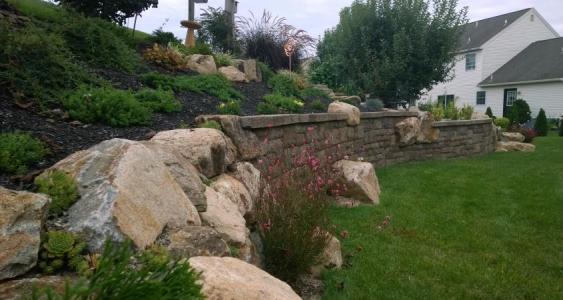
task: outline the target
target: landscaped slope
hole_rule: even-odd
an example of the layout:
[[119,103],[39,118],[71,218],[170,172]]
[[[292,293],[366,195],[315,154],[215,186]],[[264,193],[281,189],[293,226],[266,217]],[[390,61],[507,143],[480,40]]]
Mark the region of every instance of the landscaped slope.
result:
[[533,153],[498,153],[479,158],[447,161],[434,161],[401,165],[378,170],[382,190],[381,205],[377,207],[334,208],[332,214],[333,220],[340,230],[347,230],[349,237],[342,242],[349,267],[325,274],[327,289],[325,299],[447,299],[454,298],[561,299],[563,295],[561,283],[561,263],[563,259],[563,218],[563,139],[553,136],[536,139],[537,151]]

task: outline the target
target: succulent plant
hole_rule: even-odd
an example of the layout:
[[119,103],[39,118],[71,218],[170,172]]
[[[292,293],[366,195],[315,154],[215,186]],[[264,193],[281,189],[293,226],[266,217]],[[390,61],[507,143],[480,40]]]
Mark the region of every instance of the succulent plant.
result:
[[39,266],[43,273],[50,274],[62,269],[67,268],[82,274],[88,270],[89,266],[85,258],[81,255],[85,247],[85,243],[78,241],[75,235],[71,232],[59,231],[49,231],[47,234],[46,240],[43,244],[40,259]]

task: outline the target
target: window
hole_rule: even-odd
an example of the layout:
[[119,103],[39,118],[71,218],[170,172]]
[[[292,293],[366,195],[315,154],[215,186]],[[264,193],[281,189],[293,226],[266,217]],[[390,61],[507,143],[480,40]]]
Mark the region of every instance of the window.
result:
[[515,90],[510,90],[506,92],[507,98],[506,102],[506,106],[512,106],[514,102],[517,98],[517,91]]
[[466,57],[466,71],[471,70],[475,70],[476,62],[476,54],[474,53],[469,53],[471,54],[466,54],[465,59]]
[[486,91],[479,91],[477,92],[476,103],[478,105],[485,105],[486,103]]
[[442,96],[438,96],[438,103],[439,103],[444,107],[446,107],[453,103],[454,103],[454,95],[440,95]]

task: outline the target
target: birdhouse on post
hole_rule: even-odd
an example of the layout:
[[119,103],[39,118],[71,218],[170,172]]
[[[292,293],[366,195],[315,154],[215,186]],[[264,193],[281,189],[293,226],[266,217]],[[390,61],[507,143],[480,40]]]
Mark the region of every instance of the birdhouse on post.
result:
[[188,28],[185,41],[185,45],[190,48],[195,47],[195,30],[200,29],[201,25],[195,21],[195,4],[208,3],[208,0],[189,0],[188,20],[181,21],[182,27]]

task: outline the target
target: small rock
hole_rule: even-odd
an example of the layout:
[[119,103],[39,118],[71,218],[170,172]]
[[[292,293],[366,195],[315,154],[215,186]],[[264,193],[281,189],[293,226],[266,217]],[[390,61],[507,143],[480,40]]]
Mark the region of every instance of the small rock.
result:
[[253,210],[254,205],[252,197],[247,189],[243,183],[231,176],[226,174],[222,174],[211,184],[211,188],[213,188],[217,193],[221,194],[232,202],[238,206],[241,215],[245,216]]
[[191,70],[204,75],[217,74],[217,69],[214,58],[210,55],[205,55],[195,54],[188,57],[188,68]]
[[525,138],[526,137],[522,134],[518,132],[502,132],[501,135],[501,141],[506,142],[517,142],[521,143],[524,142]]
[[395,125],[395,130],[397,135],[399,146],[405,146],[414,144],[417,140],[420,134],[421,124],[421,120],[416,117],[410,117],[400,122]]
[[229,174],[244,184],[250,194],[252,200],[257,201],[260,196],[261,188],[261,174],[259,170],[254,167],[251,163],[245,162],[240,162],[232,165],[232,172]]
[[243,82],[248,83],[249,81],[245,74],[236,68],[232,66],[226,66],[228,67],[223,67],[219,68],[219,73],[226,77],[229,81],[238,82]]
[[9,300],[32,299],[32,294],[35,289],[39,289],[50,288],[59,295],[64,293],[66,281],[74,282],[77,278],[67,278],[59,276],[45,276],[47,277],[29,278],[25,278],[17,280],[9,281],[0,284],[0,300]]
[[515,142],[511,141],[501,141],[496,144],[496,152],[514,152],[518,151],[523,152],[534,152],[536,148],[536,146],[532,144],[528,143]]
[[0,280],[15,277],[25,273],[36,265],[40,246],[40,235],[43,222],[45,220],[50,200],[46,195],[29,193],[24,191],[13,191],[0,187]]
[[200,213],[203,223],[211,227],[221,234],[222,238],[231,245],[242,246],[248,242],[249,231],[246,227],[246,222],[239,210],[238,206],[223,195],[208,187],[205,193],[207,200],[207,211]]
[[343,261],[341,250],[341,245],[339,240],[335,237],[331,236],[329,241],[322,254],[319,265],[312,267],[311,272],[315,277],[319,278],[321,273],[323,269],[341,268]]
[[220,234],[215,230],[209,227],[203,226],[186,226],[186,227],[175,229],[167,229],[157,241],[158,244],[164,246],[169,250],[171,255],[176,259],[188,258],[198,256],[227,256],[231,253],[226,242],[222,239]]
[[288,284],[274,277],[262,270],[252,265],[235,258],[226,257],[222,258],[216,257],[194,257],[189,259],[189,263],[196,271],[201,273],[202,293],[209,299],[217,299],[262,300],[266,299],[273,300],[284,300],[301,299],[291,288]]
[[347,186],[347,190],[342,193],[342,196],[355,199],[365,203],[379,204],[380,188],[376,174],[372,164],[367,162],[358,162],[346,160],[342,160],[335,163],[333,167],[340,172],[342,177],[341,180]]
[[[439,129],[433,127],[434,121],[432,114],[428,113],[423,113],[419,115],[420,125],[420,129],[416,138],[416,142],[421,143],[434,143],[439,139],[440,131]],[[411,143],[412,141],[410,140],[406,143]]]

